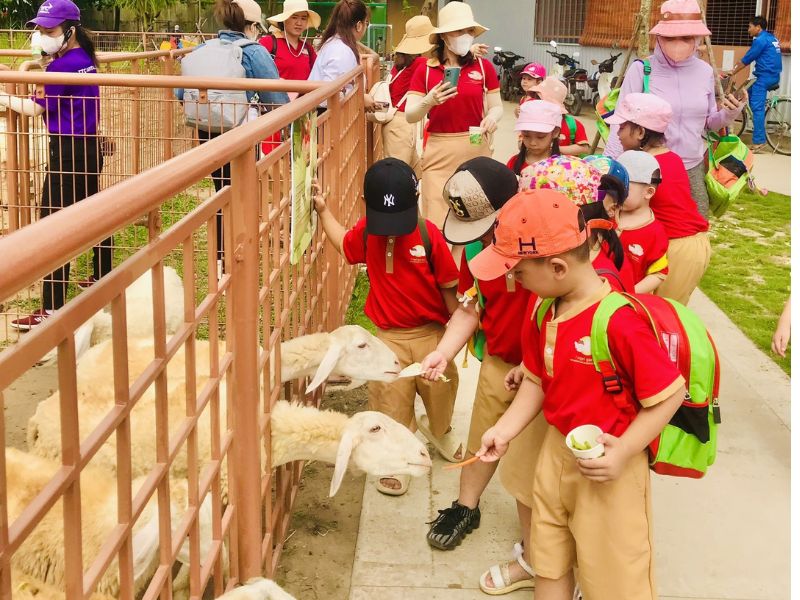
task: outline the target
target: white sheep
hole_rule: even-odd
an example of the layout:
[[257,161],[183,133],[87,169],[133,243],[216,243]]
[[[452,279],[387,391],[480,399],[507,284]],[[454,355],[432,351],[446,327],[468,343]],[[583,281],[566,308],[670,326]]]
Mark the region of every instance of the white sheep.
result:
[[[126,289],[126,308],[127,336],[136,337],[153,337],[153,320],[152,272],[148,269]],[[175,333],[184,321],[184,292],[182,279],[173,268],[166,266],[163,269],[165,308],[165,326],[168,334]],[[111,313],[102,309],[77,329],[75,335],[76,358],[80,359],[91,348],[112,337],[112,322]],[[58,349],[54,348],[40,359],[39,364],[50,364],[55,361]]]
[[272,580],[261,578],[254,578],[249,580],[242,586],[234,589],[218,597],[217,600],[296,600],[293,596],[286,592]]
[[[12,596],[14,600],[65,600],[65,595],[64,591],[30,576],[16,568],[12,568]],[[89,600],[116,600],[116,597],[110,595],[98,593],[94,593],[89,596]]]

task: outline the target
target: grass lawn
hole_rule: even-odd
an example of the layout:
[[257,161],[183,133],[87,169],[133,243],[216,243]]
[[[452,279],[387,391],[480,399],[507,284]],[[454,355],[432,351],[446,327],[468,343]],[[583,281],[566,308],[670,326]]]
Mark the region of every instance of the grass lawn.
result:
[[790,373],[790,352],[784,360],[771,353],[771,341],[778,318],[789,295],[790,277],[790,229],[791,207],[789,196],[771,192],[765,197],[747,192],[741,195],[726,214],[712,222],[711,238],[713,253],[710,266],[699,286],[757,346],[771,357],[785,372]]

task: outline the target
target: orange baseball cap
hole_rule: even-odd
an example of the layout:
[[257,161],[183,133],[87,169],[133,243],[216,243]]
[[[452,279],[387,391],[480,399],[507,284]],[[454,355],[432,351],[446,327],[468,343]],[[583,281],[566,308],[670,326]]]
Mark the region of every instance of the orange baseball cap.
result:
[[501,277],[516,266],[521,259],[538,258],[558,255],[578,247],[588,240],[588,231],[579,208],[563,193],[549,189],[534,189],[520,192],[510,199],[500,210],[496,221],[492,244],[472,259],[469,264],[470,270],[477,279],[489,281]]

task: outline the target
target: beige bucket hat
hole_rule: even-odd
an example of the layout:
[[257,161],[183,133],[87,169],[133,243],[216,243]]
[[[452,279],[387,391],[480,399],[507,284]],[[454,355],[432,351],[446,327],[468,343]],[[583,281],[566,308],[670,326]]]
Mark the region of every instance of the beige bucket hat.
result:
[[405,24],[405,34],[394,50],[397,52],[412,55],[416,55],[426,53],[434,47],[429,38],[434,29],[429,17],[422,15],[411,17]]
[[242,9],[244,17],[246,21],[259,24],[264,31],[268,31],[264,23],[260,5],[254,0],[231,0],[231,3],[237,5]]
[[431,33],[432,42],[436,43],[433,35],[472,28],[475,28],[475,38],[489,30],[489,29],[476,22],[473,15],[471,7],[467,4],[463,2],[450,2],[439,11],[438,18],[439,25]]
[[280,23],[285,21],[294,14],[303,12],[307,12],[309,17],[309,25],[315,29],[319,29],[321,22],[321,18],[318,13],[310,9],[307,1],[303,0],[286,0],[283,5],[283,12],[280,13],[267,19],[270,23]]

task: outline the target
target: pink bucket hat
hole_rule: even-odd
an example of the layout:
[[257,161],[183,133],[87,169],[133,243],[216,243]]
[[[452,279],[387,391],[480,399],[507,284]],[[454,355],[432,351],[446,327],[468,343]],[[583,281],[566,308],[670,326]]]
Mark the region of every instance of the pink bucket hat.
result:
[[539,99],[559,105],[562,114],[566,114],[567,112],[563,105],[568,93],[568,89],[558,77],[552,75],[545,78],[539,83],[531,87],[530,91],[539,93]]
[[520,107],[520,113],[517,119],[514,129],[516,131],[528,131],[544,133],[551,132],[555,127],[560,127],[562,118],[561,107],[554,103],[542,100],[533,100],[524,103]]
[[705,36],[712,35],[702,19],[702,14],[697,0],[668,0],[661,5],[661,20],[651,29],[650,34],[664,37]]
[[545,79],[546,75],[546,68],[542,65],[538,63],[532,62],[527,64],[521,72],[521,75],[527,75],[539,79]]
[[610,125],[620,125],[626,122],[630,122],[653,131],[664,133],[672,118],[672,109],[670,104],[665,100],[653,94],[647,93],[629,93],[623,97],[614,110],[614,114],[604,120]]

